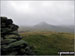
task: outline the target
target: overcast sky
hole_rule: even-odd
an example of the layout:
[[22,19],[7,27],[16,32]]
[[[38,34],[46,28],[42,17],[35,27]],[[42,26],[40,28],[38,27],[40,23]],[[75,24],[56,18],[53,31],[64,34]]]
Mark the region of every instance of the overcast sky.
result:
[[29,25],[27,26],[31,25],[35,25],[41,22],[47,22],[48,24],[57,25],[74,25],[74,1],[1,1],[1,16],[5,16],[9,18],[13,19],[14,23],[18,25]]

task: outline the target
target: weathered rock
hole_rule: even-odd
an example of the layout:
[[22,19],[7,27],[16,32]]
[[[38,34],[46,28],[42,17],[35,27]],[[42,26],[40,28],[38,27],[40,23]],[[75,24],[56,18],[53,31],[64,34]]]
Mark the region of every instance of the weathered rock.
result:
[[[23,39],[22,41],[22,37],[17,33],[19,32],[17,32],[19,27],[17,25],[13,24],[13,23],[12,19],[8,19],[7,17],[0,17],[1,23],[1,55],[33,55],[34,53],[34,52],[30,46],[27,44],[29,43],[26,43]],[[10,34],[11,37],[9,37]],[[11,36],[14,35],[16,36]]]

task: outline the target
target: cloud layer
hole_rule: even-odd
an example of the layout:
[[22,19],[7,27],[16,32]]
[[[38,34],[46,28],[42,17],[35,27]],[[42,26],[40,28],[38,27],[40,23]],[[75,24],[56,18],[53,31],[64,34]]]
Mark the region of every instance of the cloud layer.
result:
[[5,16],[14,20],[14,24],[15,23],[19,25],[33,25],[37,24],[41,22],[46,22],[50,24],[57,25],[74,25],[74,1],[1,1],[1,16]]

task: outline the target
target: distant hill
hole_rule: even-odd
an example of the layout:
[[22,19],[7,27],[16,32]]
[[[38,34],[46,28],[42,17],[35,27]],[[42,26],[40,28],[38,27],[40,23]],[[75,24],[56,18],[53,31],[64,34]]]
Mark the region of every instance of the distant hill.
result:
[[51,25],[45,22],[42,22],[38,24],[33,26],[27,26],[29,27],[25,26],[20,26],[19,32],[31,32],[42,31],[46,31],[44,32],[48,31],[61,32],[69,32],[74,33],[74,26],[72,25],[64,26],[66,25],[61,25],[57,26],[55,25]]

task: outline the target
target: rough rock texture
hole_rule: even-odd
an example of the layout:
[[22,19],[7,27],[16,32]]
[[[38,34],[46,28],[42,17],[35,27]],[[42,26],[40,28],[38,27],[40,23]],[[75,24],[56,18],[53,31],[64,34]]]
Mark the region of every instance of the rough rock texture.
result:
[[[1,23],[1,31],[0,29],[1,33],[1,55],[34,55],[33,47],[30,47],[23,39],[22,41],[22,37],[18,34],[18,29],[19,27],[17,25],[13,24],[13,23],[12,19],[8,19],[7,17],[0,17]],[[10,36],[9,37],[9,35],[10,35]]]

